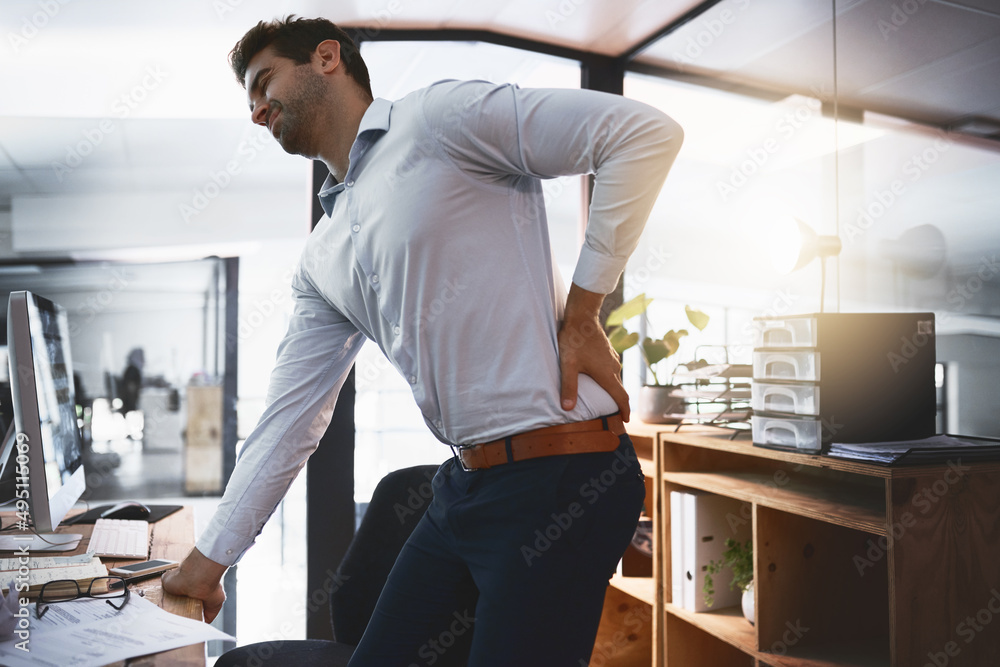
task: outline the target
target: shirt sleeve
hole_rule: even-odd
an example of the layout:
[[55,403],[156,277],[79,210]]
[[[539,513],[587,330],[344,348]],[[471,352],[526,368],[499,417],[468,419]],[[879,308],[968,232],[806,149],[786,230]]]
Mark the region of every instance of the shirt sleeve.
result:
[[237,562],[252,544],[310,455],[316,448],[331,419],[336,400],[364,339],[355,326],[319,296],[299,272],[293,280],[294,308],[288,330],[279,346],[276,365],[269,380],[265,411],[256,427],[246,439],[220,505],[197,542],[198,550],[213,561],[229,566]]
[[651,106],[616,95],[592,91],[565,89],[520,89],[513,85],[497,86],[483,82],[447,82],[429,88],[423,109],[428,128],[447,154],[465,170],[484,180],[521,176],[548,178],[576,174],[596,174],[584,243],[572,281],[584,289],[605,294],[612,291],[638,241],[649,214],[683,141],[683,131],[677,122]]

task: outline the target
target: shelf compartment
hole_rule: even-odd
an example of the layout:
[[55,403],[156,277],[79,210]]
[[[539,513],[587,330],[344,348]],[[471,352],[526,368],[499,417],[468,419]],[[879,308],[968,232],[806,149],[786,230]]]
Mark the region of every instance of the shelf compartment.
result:
[[666,644],[665,649],[667,665],[681,665],[685,667],[752,667],[755,659],[742,647],[745,641],[736,638],[738,643],[734,643],[728,630],[736,630],[736,624],[732,621],[739,620],[748,629],[749,635],[753,634],[752,628],[741,615],[736,619],[727,610],[705,613],[695,613],[680,609],[672,605],[667,605],[666,634]]
[[589,664],[595,667],[649,667],[653,648],[653,607],[612,585],[607,589],[601,621],[595,641]]
[[881,641],[853,641],[835,642],[813,646],[806,649],[791,648],[785,655],[780,656],[775,654],[759,653],[761,657],[760,664],[767,667],[888,667],[890,659],[886,643]]
[[734,606],[708,612],[693,612],[669,603],[665,606],[667,613],[682,619],[701,630],[729,644],[745,653],[754,653],[756,646],[756,636],[754,628],[744,617],[740,608]]
[[664,479],[673,484],[711,492],[828,523],[879,535],[887,535],[884,487],[846,484],[840,481],[805,475],[779,469],[771,473],[735,471],[690,472],[668,471],[663,473]]
[[[872,561],[867,558],[873,537],[868,533],[757,505],[754,510],[755,538],[754,546],[758,657],[773,665],[888,665],[889,655],[888,556]],[[815,662],[813,656],[825,656],[826,662]]]
[[881,641],[846,641],[802,648],[795,646],[789,647],[783,655],[766,651],[756,651],[756,630],[744,617],[739,607],[731,607],[711,612],[695,613],[667,603],[666,608],[668,615],[682,619],[695,628],[737,649],[747,656],[747,664],[751,664],[751,656],[756,658],[761,667],[887,667],[889,658],[885,643]]
[[650,605],[655,604],[655,585],[653,577],[641,577],[625,576],[615,573],[610,580],[610,585],[627,594]]

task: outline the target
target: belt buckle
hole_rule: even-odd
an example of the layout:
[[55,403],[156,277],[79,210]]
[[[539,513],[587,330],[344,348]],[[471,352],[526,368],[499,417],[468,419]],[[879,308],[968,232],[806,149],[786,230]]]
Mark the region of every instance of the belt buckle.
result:
[[463,471],[470,472],[475,471],[480,469],[477,468],[470,468],[466,466],[460,454],[461,450],[470,448],[473,446],[449,445],[453,451],[454,457],[457,460]]

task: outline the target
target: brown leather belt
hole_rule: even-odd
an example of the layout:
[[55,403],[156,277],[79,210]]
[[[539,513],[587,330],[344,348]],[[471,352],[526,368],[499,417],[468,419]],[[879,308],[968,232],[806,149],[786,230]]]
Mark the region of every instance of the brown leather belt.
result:
[[624,423],[619,412],[615,414],[586,421],[549,426],[481,444],[455,447],[456,455],[465,470],[470,471],[490,468],[507,463],[555,455],[614,451],[620,444],[619,436],[625,433]]

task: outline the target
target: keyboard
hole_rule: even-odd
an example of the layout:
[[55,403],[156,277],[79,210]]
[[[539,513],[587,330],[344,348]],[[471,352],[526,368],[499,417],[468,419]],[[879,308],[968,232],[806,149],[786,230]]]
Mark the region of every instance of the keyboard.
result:
[[88,553],[99,556],[146,559],[148,555],[149,544],[148,529],[148,522],[144,520],[104,519],[97,519],[89,542]]

